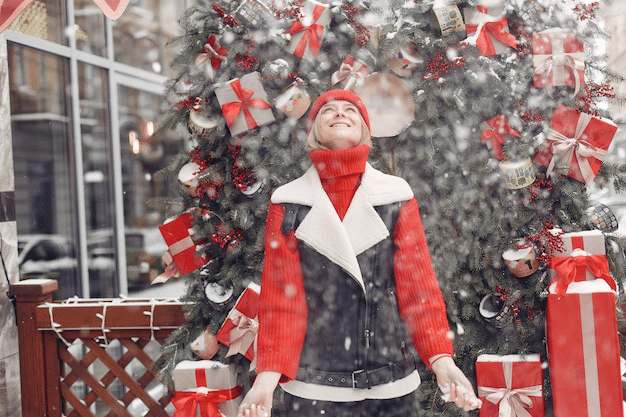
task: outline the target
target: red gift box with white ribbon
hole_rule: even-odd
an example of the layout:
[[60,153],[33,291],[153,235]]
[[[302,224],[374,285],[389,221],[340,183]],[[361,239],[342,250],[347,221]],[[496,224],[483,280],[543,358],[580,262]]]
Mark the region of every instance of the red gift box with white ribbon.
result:
[[292,53],[297,57],[312,60],[317,56],[321,48],[321,43],[326,27],[330,24],[331,16],[328,5],[314,0],[305,0],[300,11],[304,18],[293,21],[289,29],[283,33],[291,36],[291,40],[287,50]]
[[576,37],[575,33],[565,29],[553,28],[532,35],[532,46],[534,77],[534,86],[538,88],[545,88],[551,86],[575,86],[575,96],[584,83],[584,43]]
[[615,292],[603,278],[591,281],[573,282],[568,285],[566,294],[555,294],[553,285],[548,296],[546,321],[547,329],[547,342],[554,416],[599,417],[623,417],[623,403],[622,380],[620,372],[620,350],[616,317]]
[[484,354],[478,356],[476,363],[476,374],[479,398],[483,401],[479,414],[482,417],[544,417],[543,374],[541,359],[538,354],[520,355],[494,355]]
[[172,402],[177,410],[172,417],[236,417],[242,397],[242,389],[237,384],[236,368],[234,364],[226,364],[214,361],[202,360],[198,361],[182,361],[176,365],[173,374],[175,393]]
[[191,210],[171,220],[165,222],[159,229],[165,241],[169,248],[167,253],[163,256],[163,260],[166,266],[175,263],[179,273],[183,275],[187,274],[195,270],[208,263],[210,259],[208,256],[197,254],[198,244],[192,239],[193,231],[193,223],[194,215]]
[[572,109],[565,105],[560,105],[554,111],[550,121],[550,127],[545,136],[546,141],[534,156],[534,162],[547,167],[546,176],[550,175],[553,170],[557,170],[580,182],[591,184],[594,180],[606,156],[607,151],[617,131],[617,126],[611,121]]
[[250,369],[253,370],[256,364],[256,344],[258,332],[258,315],[260,292],[260,286],[255,283],[250,283],[246,289],[241,294],[216,335],[218,341],[229,347],[226,357],[237,354],[241,354],[251,361]]
[[232,136],[234,136],[267,124],[272,123],[275,119],[269,103],[267,94],[260,80],[259,73],[255,71],[244,75],[216,88],[215,93],[228,126]]

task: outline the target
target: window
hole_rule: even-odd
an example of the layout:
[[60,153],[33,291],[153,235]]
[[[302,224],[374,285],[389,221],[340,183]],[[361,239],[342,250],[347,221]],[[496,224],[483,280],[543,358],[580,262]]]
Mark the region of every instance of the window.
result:
[[[171,19],[191,5],[190,1],[132,0],[124,14],[116,21],[107,20],[92,0],[34,0],[5,33],[8,41],[9,75],[18,237],[24,256],[20,256],[21,279],[41,275],[58,279],[61,286],[56,298],[80,297],[115,297],[143,287],[162,270],[160,257],[167,249],[158,229],[168,214],[155,201],[165,198],[176,198],[173,180],[157,174],[185,147],[185,134],[166,132],[157,134],[160,100],[169,64],[175,52],[165,44],[176,32],[176,19]],[[35,261],[31,258],[47,248],[58,249],[52,259]]]

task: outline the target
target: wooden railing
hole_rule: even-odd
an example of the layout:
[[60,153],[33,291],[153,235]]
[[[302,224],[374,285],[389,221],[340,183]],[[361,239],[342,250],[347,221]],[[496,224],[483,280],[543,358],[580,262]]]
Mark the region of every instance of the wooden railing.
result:
[[52,294],[57,288],[57,281],[43,279],[22,281],[10,287],[10,292],[16,296],[21,380],[22,412],[23,417],[56,416],[169,416],[173,410],[170,401],[173,393],[165,389],[153,375],[152,366],[167,336],[184,322],[183,304],[175,300],[104,299],[52,301]]

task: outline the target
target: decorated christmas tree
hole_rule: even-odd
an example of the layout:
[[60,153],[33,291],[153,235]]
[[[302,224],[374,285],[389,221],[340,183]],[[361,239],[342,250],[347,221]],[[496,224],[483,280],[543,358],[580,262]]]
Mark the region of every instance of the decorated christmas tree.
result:
[[[181,199],[184,210],[161,228],[170,248],[166,258],[168,276],[182,274],[188,282],[188,323],[172,335],[158,364],[162,379],[169,382],[179,361],[203,358],[235,365],[239,382],[246,390],[254,373],[249,368],[254,353],[255,299],[262,271],[265,215],[273,189],[300,176],[311,163],[304,150],[307,109],[312,101],[330,88],[351,89],[363,98],[371,117],[373,143],[369,161],[378,169],[407,179],[418,201],[434,265],[447,306],[459,367],[476,383],[476,362],[480,354],[509,355],[539,354],[544,366],[548,361],[546,334],[546,304],[557,258],[568,252],[568,234],[598,229],[611,273],[621,293],[624,274],[622,247],[607,212],[593,207],[588,198],[589,187],[611,184],[620,191],[625,183],[619,167],[604,161],[620,121],[612,120],[602,107],[606,100],[618,100],[610,84],[623,81],[606,70],[599,42],[605,38],[596,17],[598,2],[587,5],[556,0],[450,1],[406,0],[399,1],[217,0],[190,8],[181,20],[181,36],[171,43],[182,51],[172,64],[176,74],[165,95],[172,109],[163,128],[176,128],[188,140],[189,149],[161,174],[179,177]],[[419,396],[424,417],[464,413],[442,400],[432,374],[424,366]],[[548,368],[541,365],[539,401],[551,416],[553,395]]]

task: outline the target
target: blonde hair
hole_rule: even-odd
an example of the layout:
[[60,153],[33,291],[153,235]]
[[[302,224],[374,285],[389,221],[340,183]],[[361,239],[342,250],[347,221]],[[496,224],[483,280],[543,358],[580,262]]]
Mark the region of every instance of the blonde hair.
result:
[[[305,144],[305,150],[309,152],[313,150],[331,150],[328,147],[319,141],[319,134],[318,136],[320,115],[319,112],[313,122]],[[361,137],[359,142],[356,146],[366,144],[372,148],[371,134],[364,119],[360,113],[359,115],[361,123]]]

